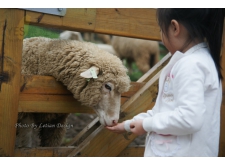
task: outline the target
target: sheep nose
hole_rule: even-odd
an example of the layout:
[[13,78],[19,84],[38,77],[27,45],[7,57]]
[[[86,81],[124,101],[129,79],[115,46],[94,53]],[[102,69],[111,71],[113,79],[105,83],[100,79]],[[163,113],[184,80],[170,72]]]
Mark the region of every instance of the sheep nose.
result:
[[114,125],[118,123],[118,121],[117,120],[113,120],[112,122]]

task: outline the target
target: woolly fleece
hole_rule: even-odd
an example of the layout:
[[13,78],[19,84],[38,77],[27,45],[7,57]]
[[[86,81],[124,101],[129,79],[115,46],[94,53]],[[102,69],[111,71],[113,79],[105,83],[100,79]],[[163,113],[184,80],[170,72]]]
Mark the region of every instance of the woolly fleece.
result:
[[[61,81],[73,94],[74,98],[78,99],[83,105],[90,106],[96,106],[101,99],[101,88],[104,83],[108,82],[112,82],[115,86],[118,92],[121,93],[128,91],[130,84],[130,80],[127,74],[127,69],[123,65],[119,58],[107,52],[102,50],[92,43],[76,41],[77,40],[68,40],[52,39],[41,37],[34,37],[32,38],[24,39],[23,43],[22,74],[31,75],[47,75],[54,76],[57,81]],[[99,74],[97,79],[92,79],[89,81],[79,75],[92,66],[97,66],[100,70]]]

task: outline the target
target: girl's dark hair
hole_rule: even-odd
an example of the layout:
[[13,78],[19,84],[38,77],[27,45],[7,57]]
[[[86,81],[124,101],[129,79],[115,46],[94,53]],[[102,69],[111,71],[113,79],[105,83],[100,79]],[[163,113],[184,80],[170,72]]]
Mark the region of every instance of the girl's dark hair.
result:
[[217,9],[209,8],[192,8],[194,9],[188,8],[178,8],[170,9],[168,8],[164,9],[160,8],[158,9],[157,10],[157,17],[158,23],[163,33],[167,36],[168,36],[168,29],[172,19],[176,20],[180,23],[185,26],[185,27],[188,31],[190,35],[190,41],[191,41],[197,38],[199,39],[206,40],[208,44],[212,58],[213,58],[218,74],[219,79],[223,79],[222,75],[221,70],[222,69],[220,63],[221,58],[220,54],[222,41],[223,23],[224,17],[224,9],[215,8]]

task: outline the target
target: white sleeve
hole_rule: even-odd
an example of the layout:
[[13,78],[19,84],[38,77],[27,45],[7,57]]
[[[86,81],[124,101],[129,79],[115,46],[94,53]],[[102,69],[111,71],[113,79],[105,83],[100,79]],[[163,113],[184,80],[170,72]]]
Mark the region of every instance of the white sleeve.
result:
[[176,66],[176,72],[174,68],[173,90],[174,94],[174,99],[176,106],[174,110],[170,111],[165,111],[161,113],[157,113],[152,117],[145,118],[143,121],[143,128],[148,132],[154,131],[160,134],[165,134],[182,135],[189,134],[193,133],[197,131],[202,127],[205,111],[206,109],[204,101],[204,84],[206,71],[199,62],[191,61],[185,61],[186,64],[180,63]]
[[142,119],[153,116],[153,111],[151,110],[149,110],[145,113],[141,113],[135,116],[130,120],[126,120],[124,126],[125,130],[128,132],[130,132],[130,123],[133,121],[138,120],[142,120],[140,119],[144,120]]

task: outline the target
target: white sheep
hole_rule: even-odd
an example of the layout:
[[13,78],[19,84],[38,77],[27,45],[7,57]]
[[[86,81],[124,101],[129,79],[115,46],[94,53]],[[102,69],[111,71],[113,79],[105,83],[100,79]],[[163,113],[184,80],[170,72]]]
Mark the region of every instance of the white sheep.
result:
[[[119,121],[120,105],[121,93],[128,91],[130,84],[130,80],[127,74],[127,70],[118,57],[111,54],[98,48],[95,44],[73,40],[50,39],[42,37],[36,37],[32,38],[24,39],[23,45],[22,64],[22,74],[27,75],[49,75],[55,77],[57,81],[61,81],[73,95],[75,99],[79,101],[84,105],[92,107],[98,116],[101,124],[110,126],[115,124]],[[46,113],[19,113],[18,118],[18,124],[26,124],[30,126],[27,128],[17,128],[17,147],[32,147],[32,124],[39,126],[47,126],[40,128],[39,134],[41,141],[41,146],[59,146],[65,133],[65,128],[57,128],[53,127],[60,123],[61,125],[65,125],[68,114]]]
[[61,33],[60,32],[59,38],[62,39],[68,39],[73,40],[84,41],[82,36],[80,32],[70,31],[65,31]]
[[145,73],[159,61],[160,52],[159,51],[159,45],[157,41],[155,41],[140,39],[124,37],[117,36],[113,36],[112,39],[111,43],[118,56],[122,59],[127,59],[127,61],[130,69],[131,67],[131,63],[134,62],[135,62],[137,66],[142,73]]

